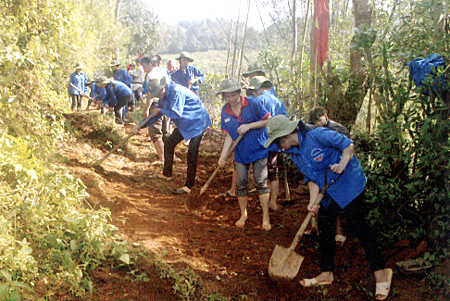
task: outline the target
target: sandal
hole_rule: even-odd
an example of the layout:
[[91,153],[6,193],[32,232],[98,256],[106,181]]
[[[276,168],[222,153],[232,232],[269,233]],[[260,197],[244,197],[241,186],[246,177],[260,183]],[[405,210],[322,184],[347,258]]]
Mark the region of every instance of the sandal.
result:
[[185,194],[189,194],[191,191],[191,189],[186,186],[181,187],[183,188],[179,188],[173,191],[173,193],[178,195]]
[[321,285],[328,285],[332,284],[333,281],[326,281],[318,282],[316,278],[311,278],[313,279],[304,279],[300,281],[300,284],[304,287],[309,287]]
[[376,300],[384,300],[388,297],[390,290],[392,279],[393,274],[393,270],[389,268],[388,270],[387,268],[387,275],[388,281],[386,282],[376,283],[376,289],[375,296]]

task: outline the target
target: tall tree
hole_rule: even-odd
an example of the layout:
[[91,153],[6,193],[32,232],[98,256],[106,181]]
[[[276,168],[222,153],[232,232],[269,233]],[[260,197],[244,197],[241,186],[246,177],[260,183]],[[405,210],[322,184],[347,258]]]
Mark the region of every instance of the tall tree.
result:
[[332,87],[328,96],[327,108],[331,116],[350,129],[351,129],[355,122],[359,111],[369,88],[371,84],[370,74],[365,63],[365,58],[370,57],[370,48],[372,44],[370,37],[372,22],[372,0],[353,0],[353,7],[355,22],[355,34],[352,39],[350,50],[350,65],[349,63],[350,74],[346,91],[342,91],[343,84],[338,76],[334,74],[332,68],[328,68],[327,83]]

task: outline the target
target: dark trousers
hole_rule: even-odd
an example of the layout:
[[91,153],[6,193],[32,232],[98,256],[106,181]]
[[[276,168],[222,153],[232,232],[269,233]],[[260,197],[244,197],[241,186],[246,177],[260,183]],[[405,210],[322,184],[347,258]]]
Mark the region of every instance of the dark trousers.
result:
[[[189,140],[189,144],[187,158],[187,175],[185,187],[186,186],[191,189],[194,185],[197,165],[198,151],[203,135],[203,133]],[[168,177],[172,177],[173,160],[175,147],[184,139],[181,134],[177,127],[170,136],[165,140],[164,145],[164,166],[163,175]]]
[[127,106],[129,102],[130,102],[132,97],[131,94],[130,95],[123,97],[118,98],[118,101],[115,107],[114,106],[114,111],[117,119],[118,118],[121,122],[126,116],[126,114],[123,114],[122,110],[121,109],[126,106]]
[[368,225],[365,220],[367,212],[365,204],[365,190],[342,210],[333,200],[326,210],[321,204],[318,218],[319,228],[319,239],[321,259],[321,272],[334,271],[335,265],[334,261],[336,249],[336,244],[334,239],[336,228],[336,220],[338,215],[342,215],[347,222],[346,231],[356,236],[360,242],[365,251],[367,259],[373,272],[385,268],[385,264],[381,256],[380,247],[376,240],[376,236],[373,231]]
[[72,102],[71,107],[74,112],[77,108],[81,108],[81,102],[82,100],[81,95],[70,95],[71,97]]

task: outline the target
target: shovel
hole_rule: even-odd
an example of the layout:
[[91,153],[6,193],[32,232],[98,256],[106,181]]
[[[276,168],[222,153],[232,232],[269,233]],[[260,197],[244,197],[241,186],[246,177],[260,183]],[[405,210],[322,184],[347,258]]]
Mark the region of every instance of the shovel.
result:
[[[208,203],[201,205],[201,201],[200,197],[206,190],[209,186],[212,181],[217,174],[221,167],[220,165],[216,167],[216,168],[205,184],[203,186],[200,191],[199,195],[195,195],[193,194],[189,195],[186,205],[186,207],[189,211],[189,208],[195,207],[197,208],[201,206],[202,208],[207,207]],[[244,134],[240,134],[237,139],[233,142],[224,158],[224,161],[228,159],[228,158],[242,138],[243,138]]]
[[[294,252],[294,250],[299,242],[305,231],[311,219],[313,213],[309,212],[305,218],[292,243],[290,247],[286,248],[279,245],[276,245],[273,253],[270,259],[269,264],[269,275],[273,277],[292,279],[296,276],[304,259],[304,257]],[[334,180],[327,184],[327,174],[330,169],[329,166],[325,173],[325,184],[319,192],[317,197],[314,203],[314,205],[320,204],[327,189],[339,179],[342,175],[342,173]]]
[[103,103],[104,102],[95,99],[89,96],[82,91],[77,87],[75,86],[71,83],[69,83],[73,88],[79,92],[81,96],[85,97],[97,104]]

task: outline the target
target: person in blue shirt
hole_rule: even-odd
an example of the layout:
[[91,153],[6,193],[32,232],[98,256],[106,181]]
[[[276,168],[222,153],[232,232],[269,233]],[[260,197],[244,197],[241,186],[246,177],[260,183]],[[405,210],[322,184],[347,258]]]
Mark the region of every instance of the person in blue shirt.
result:
[[[149,121],[141,126],[146,127],[159,120],[162,115],[169,116],[176,126],[176,128],[168,138],[164,141],[164,166],[163,173],[158,175],[159,178],[166,180],[172,180],[172,173],[175,147],[183,140],[189,141],[187,160],[187,174],[186,181],[184,186],[174,191],[175,194],[186,194],[190,192],[195,183],[198,153],[199,146],[206,128],[212,125],[210,118],[205,108],[197,95],[190,90],[180,85],[170,82],[167,75],[163,72],[159,72],[159,76],[156,73],[154,78],[150,78],[148,83],[149,99],[158,98],[158,107],[152,110]],[[132,129],[135,134],[140,130],[140,124]]]
[[[257,63],[253,63],[248,66],[247,72],[242,73],[242,75],[244,78],[248,78],[248,81],[251,81],[251,79],[257,76],[261,76],[266,77],[266,73],[260,64],[256,62]],[[273,96],[277,97],[277,93],[273,85],[272,86],[269,91]],[[249,94],[250,92],[249,96],[251,96],[251,90],[248,90]],[[249,84],[249,82],[246,83]]]
[[[349,130],[343,125],[328,118],[328,112],[325,108],[320,106],[317,106],[310,110],[309,119],[309,124],[313,125],[313,127],[325,127],[329,129],[337,132],[346,136],[350,138]],[[343,233],[342,220],[340,216],[338,216],[336,224],[336,233],[335,240],[338,245],[342,245],[346,241],[346,237]],[[311,221],[312,229],[311,227],[311,232],[318,232],[317,223],[314,217]]]
[[121,124],[125,124],[122,113],[122,108],[128,104],[132,97],[132,92],[130,88],[123,83],[119,81],[108,79],[105,76],[102,80],[98,81],[98,87],[106,89],[106,95],[104,99],[104,105],[114,108],[115,116],[116,123]]
[[236,193],[240,209],[241,215],[235,226],[243,228],[248,217],[247,212],[247,193],[248,171],[251,163],[253,164],[254,172],[254,179],[263,213],[263,217],[262,228],[268,232],[271,228],[269,213],[269,188],[267,184],[267,161],[268,151],[264,147],[264,142],[268,139],[264,129],[271,116],[260,101],[254,99],[241,96],[241,87],[236,79],[224,79],[221,84],[221,89],[217,94],[222,94],[222,98],[227,103],[222,107],[221,120],[221,128],[226,134],[222,151],[218,162],[221,167],[225,164],[224,158],[228,152],[233,142],[240,135],[244,135],[234,150],[234,159],[236,174]]
[[[164,165],[164,141],[171,133],[171,129],[170,118],[164,115],[158,120],[147,127],[147,132],[154,144],[157,153],[158,159],[151,164],[153,165]],[[149,98],[150,94],[147,88],[150,78],[158,77],[164,71],[160,69],[160,57],[155,55],[153,56],[146,56],[141,59],[142,66],[143,66],[146,73],[144,81],[144,85],[143,92],[146,96],[146,105],[143,111],[143,119],[147,118],[151,111],[158,107],[158,98]],[[177,161],[176,155],[173,160]]]
[[[120,68],[120,62],[116,61],[112,61],[110,66],[111,66],[113,72],[113,76],[114,80],[119,81],[123,83],[129,88],[131,89],[131,84],[133,81],[133,79],[126,69]],[[133,112],[135,108],[135,101],[133,95],[132,95],[131,99],[128,104],[123,107],[123,109],[122,116],[125,121],[128,110],[128,109],[130,105],[130,112]]]
[[[86,86],[90,88],[90,92],[89,96],[94,99],[98,101],[103,101],[106,96],[106,90],[103,88],[98,87],[97,82],[92,80],[88,80],[86,84]],[[92,105],[92,100],[89,100],[87,105],[86,110],[89,110],[91,103]]]
[[[365,206],[365,187],[367,180],[359,162],[355,155],[354,145],[351,139],[334,131],[321,127],[307,131],[305,123],[298,121],[289,121],[285,115],[278,115],[271,119],[266,127],[269,138],[265,144],[267,148],[273,143],[290,152],[293,161],[305,177],[310,193],[310,200],[307,209],[316,216],[320,209],[319,220],[319,250],[321,258],[320,268],[321,272],[316,278],[300,280],[300,284],[306,287],[331,284],[334,280],[335,257],[336,245],[333,238],[335,234],[336,218],[340,214],[347,218],[348,231],[354,233],[361,243],[364,249],[376,282],[376,289],[375,296],[377,300],[385,300],[389,293],[393,271],[386,267],[381,255],[380,247],[376,241],[376,236],[365,220],[366,211]],[[329,167],[328,182],[338,179],[335,183],[329,187],[325,194],[326,196],[319,205],[314,204],[319,192],[324,185],[324,176]],[[337,179],[339,173],[343,175]]]
[[[273,86],[272,82],[263,76],[256,76],[251,79],[248,89],[252,91],[252,93],[256,100],[261,102],[266,109],[271,113],[271,116],[275,116],[280,114],[285,115],[287,114],[286,109],[282,101],[271,93]],[[268,161],[268,178],[270,186],[270,195],[269,208],[274,211],[278,210],[277,200],[279,191],[279,177],[280,171],[279,166],[283,164],[282,155],[278,155],[278,147],[274,145],[269,148]]]
[[179,69],[172,73],[172,81],[186,87],[194,92],[199,96],[199,86],[198,84],[204,82],[205,77],[201,71],[197,68],[188,64],[194,61],[190,56],[189,52],[181,52],[178,58],[175,59],[179,61]]
[[83,63],[77,62],[74,66],[75,72],[73,72],[70,76],[68,87],[68,92],[72,102],[71,107],[74,112],[77,108],[81,110],[82,101],[82,97],[80,93],[80,92],[70,85],[70,83],[85,93],[87,92],[86,81],[87,83],[87,77],[82,71],[83,67]]

